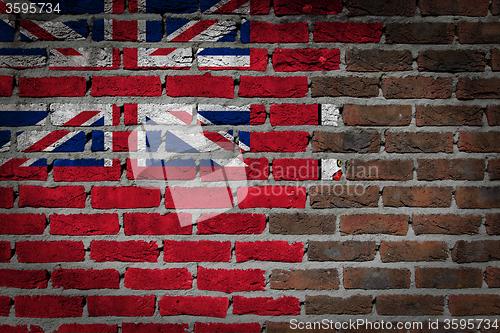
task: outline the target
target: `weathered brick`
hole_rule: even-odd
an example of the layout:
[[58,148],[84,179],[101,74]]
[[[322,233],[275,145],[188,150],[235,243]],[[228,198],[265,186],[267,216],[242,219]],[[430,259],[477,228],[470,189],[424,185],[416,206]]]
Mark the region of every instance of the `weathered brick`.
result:
[[318,160],[312,159],[274,159],[272,166],[273,174],[273,178],[278,181],[285,180],[318,180],[319,174]]
[[35,186],[23,185],[19,187],[19,207],[32,207],[39,208],[37,207],[58,208],[85,208],[85,203],[86,197],[85,188],[82,186],[61,186],[52,188],[48,188],[40,186]]
[[12,255],[11,245],[10,242],[6,241],[0,241],[0,262],[4,263],[5,262],[10,262],[10,259]]
[[489,126],[500,126],[500,105],[490,105],[486,107],[486,114]]
[[380,133],[372,131],[367,131],[353,130],[355,131],[341,132],[327,132],[315,131],[312,138],[312,142],[313,152],[342,153],[356,152],[357,153],[374,153],[379,152],[381,143]]
[[197,322],[194,326],[194,333],[206,333],[219,332],[230,333],[234,332],[251,333],[260,333],[262,330],[261,326],[258,322],[250,323],[233,323],[229,324],[223,323],[209,323]]
[[156,76],[93,76],[92,79],[91,95],[94,97],[107,96],[141,96],[146,97],[161,96],[162,92],[160,77]]
[[385,16],[413,16],[415,12],[416,8],[416,1],[414,0],[407,1],[401,0],[391,0],[380,2],[376,1],[364,0],[348,0],[345,5],[349,11],[350,16],[362,16],[366,15]]
[[403,51],[397,51],[371,50],[348,49],[346,52],[346,62],[348,71],[368,72],[389,71],[405,71],[412,70],[413,57],[409,50]]
[[196,316],[203,316],[225,318],[229,304],[229,300],[227,297],[191,296],[163,296],[159,302],[160,315],[165,316],[191,315]]
[[[307,22],[294,22],[274,24],[265,22],[255,21],[249,21],[249,33],[242,32],[242,42],[261,43],[305,43],[309,41],[308,28]],[[241,30],[245,30],[243,26]],[[249,39],[247,41],[243,38]]]
[[346,179],[351,180],[394,180],[401,181],[413,179],[413,160],[370,160],[366,161],[365,160],[348,160],[346,163]]
[[442,315],[444,310],[444,296],[418,295],[382,295],[377,296],[375,304],[378,315],[402,315],[419,316]]
[[38,296],[16,296],[14,302],[16,313],[16,317],[45,318],[82,317],[84,302],[84,297],[78,296],[74,297],[47,295],[42,295]]
[[237,189],[238,205],[241,209],[256,208],[262,207],[263,208],[304,208],[306,203],[306,188],[297,186],[256,186],[252,187],[241,187]]
[[382,262],[403,262],[426,261],[444,261],[448,256],[448,248],[446,242],[432,241],[423,241],[419,242],[411,241],[406,241],[392,242],[382,241],[380,248],[380,253]]
[[[118,333],[118,325],[94,324],[62,324],[57,330],[52,333]],[[128,331],[123,330],[124,333]]]
[[107,269],[99,270],[91,269],[87,270],[83,269],[61,269],[52,271],[51,281],[54,288],[75,289],[83,290],[98,289],[119,289],[119,282],[120,278],[119,273],[116,269]]
[[417,104],[415,117],[417,126],[482,126],[483,109],[479,106],[455,106],[445,105],[447,106],[431,105],[426,106]]
[[292,235],[309,234],[334,234],[335,230],[335,215],[327,214],[329,215],[313,215],[302,213],[277,213],[269,216],[269,232],[272,234],[288,234]]
[[344,269],[344,285],[346,289],[406,289],[410,287],[410,280],[411,272],[407,269],[374,268],[360,267],[348,267]]
[[464,240],[460,240],[456,242],[456,243],[452,251],[452,260],[458,263],[477,262],[482,262],[495,261],[500,260],[500,241],[491,240],[473,241],[468,242]]
[[500,49],[493,49],[492,48],[491,53],[490,65],[493,71],[500,71]]
[[4,75],[0,75],[0,97],[8,97],[12,95],[13,87],[13,76]]
[[482,221],[481,215],[469,215],[463,216],[455,214],[428,214],[426,215],[414,215],[412,219],[412,227],[416,235],[427,234],[453,234],[457,235],[468,234],[470,235],[477,234]]
[[440,99],[446,99],[451,97],[452,91],[452,83],[451,79],[445,78],[417,77],[413,77],[397,78],[392,77],[388,78],[382,78],[381,87],[384,97],[389,99],[396,98],[417,98]]
[[125,213],[123,217],[124,229],[125,235],[129,236],[132,235],[188,235],[192,234],[192,221],[191,214],[179,212],[180,213],[168,213],[164,215],[157,213]]
[[[0,316],[9,316],[12,300],[10,297],[6,296],[0,296]],[[1,324],[0,329],[4,328],[2,326]]]
[[124,280],[125,287],[130,289],[145,290],[155,290],[159,289],[163,290],[180,289],[191,289],[192,287],[193,277],[186,268],[156,269],[144,269],[128,267],[125,273]]
[[298,132],[290,131],[277,131],[273,132],[250,132],[250,141],[251,143],[250,152],[303,152],[306,150],[308,141],[308,132],[302,131]]
[[500,314],[500,295],[489,294],[478,295],[467,294],[463,295],[449,295],[448,307],[452,316],[462,316],[485,315],[489,315],[491,316]]
[[408,230],[409,216],[407,215],[372,214],[358,214],[354,215],[342,215],[340,218],[340,231],[342,235],[363,234],[387,234],[405,236]]
[[460,151],[471,153],[500,152],[500,132],[472,132],[460,131],[457,145]]
[[484,51],[460,50],[427,50],[419,53],[417,64],[420,71],[427,72],[484,72],[486,63]]
[[380,42],[383,27],[381,23],[369,23],[347,22],[315,22],[313,36],[314,42],[318,43],[325,42],[356,43],[376,43]]
[[11,187],[0,187],[0,208],[12,208],[14,203],[14,197],[13,188]]
[[500,1],[498,0],[492,0],[491,3],[490,9],[492,14],[495,15],[500,15]]
[[227,76],[212,76],[210,72],[203,75],[167,76],[166,83],[166,95],[173,97],[189,97],[193,96],[204,97],[234,98],[234,82],[232,78]]
[[496,213],[489,213],[491,214],[486,214],[486,219],[485,224],[486,230],[488,235],[500,235],[500,214]]
[[46,225],[46,219],[45,214],[0,214],[0,221],[3,221],[0,225],[0,234],[23,235],[40,235],[44,232]]
[[500,28],[500,22],[459,22],[457,31],[458,41],[462,44],[482,44],[489,43],[496,44],[500,43],[500,36],[498,32]]
[[164,262],[171,262],[228,262],[231,257],[231,242],[227,241],[221,242],[204,240],[198,241],[184,241],[164,240]]
[[442,15],[467,16],[486,16],[488,12],[489,2],[488,0],[483,0],[475,1],[473,5],[467,0],[441,0],[437,2],[430,0],[422,0],[420,3],[421,12],[423,16],[438,16]]
[[452,187],[440,187],[418,186],[387,186],[383,188],[382,197],[384,206],[389,207],[448,207],[451,205],[452,193]]
[[342,115],[344,124],[348,126],[406,126],[410,124],[412,114],[411,105],[356,105],[348,104],[344,106]]
[[264,316],[271,315],[300,315],[300,303],[298,298],[285,296],[275,299],[271,297],[262,297],[248,298],[241,296],[233,296],[233,314],[241,315],[246,314],[260,315]]
[[108,316],[131,317],[149,317],[153,316],[155,309],[155,298],[154,294],[149,296],[87,296],[87,304],[88,312],[90,317]]
[[263,214],[251,214],[253,213],[246,214],[238,213],[226,214],[211,213],[207,214],[202,214],[198,220],[197,227],[197,235],[216,234],[259,234],[263,232],[266,226],[266,216]]
[[353,315],[368,314],[372,312],[372,296],[355,295],[347,298],[337,297],[333,297],[326,295],[310,296],[306,294],[305,303],[305,308],[306,314],[310,315],[333,314],[348,314]]
[[473,98],[481,99],[496,98],[500,98],[500,78],[475,78],[459,77],[456,91],[456,95],[458,99],[475,99]]
[[316,209],[335,208],[347,208],[376,207],[378,206],[379,192],[379,188],[376,186],[371,186],[365,187],[361,185],[337,185],[333,186],[314,186],[310,188],[310,203],[311,207]]
[[158,244],[154,241],[149,242],[143,241],[125,241],[121,242],[117,241],[95,240],[91,242],[90,249],[90,258],[98,262],[116,261],[123,262],[157,262],[158,256]]
[[256,269],[239,270],[235,269],[230,270],[224,269],[210,269],[199,266],[198,268],[197,281],[197,286],[199,290],[208,290],[221,291],[226,293],[230,293],[240,291],[263,291],[265,286],[264,270]]
[[228,187],[167,187],[165,194],[165,207],[168,209],[194,209],[213,208],[229,208],[233,207],[232,199],[232,193]]
[[481,268],[445,268],[441,267],[437,268],[423,267],[417,267],[415,271],[415,282],[417,288],[455,289],[460,288],[481,288],[482,284],[482,272]]
[[388,153],[436,153],[438,152],[453,153],[453,133],[449,132],[438,133],[436,132],[386,132],[385,135],[386,140],[385,144],[385,148]]
[[445,179],[462,180],[480,180],[484,179],[484,170],[485,172],[484,160],[480,159],[418,159],[417,180],[441,180]]
[[480,187],[458,186],[455,193],[455,200],[459,208],[496,208],[500,207],[500,187]]
[[312,93],[312,97],[321,97],[325,96],[336,97],[344,96],[359,97],[375,97],[379,95],[379,78],[355,77],[313,77],[311,89]]
[[430,22],[420,22],[418,23],[388,23],[386,26],[386,43],[391,44],[399,43],[402,44],[450,44],[453,42],[455,33],[455,25],[452,23]]
[[160,204],[160,189],[148,187],[149,188],[139,187],[115,187],[117,186],[102,187],[94,186],[91,191],[91,204],[93,208],[100,209],[110,209],[117,208],[121,209],[132,208],[143,208],[158,207]]
[[20,241],[16,243],[16,253],[18,256],[18,262],[29,263],[39,263],[62,262],[71,262],[84,261],[85,257],[84,246],[83,242],[79,241]]
[[19,77],[19,97],[81,97],[86,95],[86,81],[85,77],[80,77],[73,76],[69,77]]
[[287,241],[267,241],[245,242],[237,242],[235,244],[235,254],[237,262],[243,262],[251,260],[262,261],[267,261],[290,262],[294,263],[298,262],[302,262],[304,252],[303,243],[301,242],[297,242],[289,244]]
[[327,0],[292,0],[294,1],[286,0],[277,0],[273,2],[274,10],[275,15],[290,15],[307,14],[328,15],[337,14],[342,11],[342,1],[338,0],[331,1]]
[[339,69],[340,59],[340,53],[339,49],[277,49],[273,52],[272,61],[274,71],[279,72],[310,71],[327,71]]
[[489,288],[500,288],[500,267],[487,267],[484,274],[484,279]]
[[118,214],[72,214],[66,215],[52,214],[50,217],[50,233],[54,235],[96,235],[117,234],[119,230],[119,225]]
[[282,126],[305,125],[319,125],[319,104],[272,104],[270,107],[270,121],[272,126]]
[[310,261],[370,261],[374,259],[376,250],[376,242],[348,241],[308,241],[309,246],[307,254]]
[[271,289],[290,290],[288,289],[301,290],[307,290],[311,289],[316,290],[334,290],[339,289],[339,279],[337,269],[313,269],[301,270],[277,269],[273,269],[270,279],[270,283]]
[[286,98],[294,98],[305,97],[308,91],[308,80],[306,76],[283,77],[264,76],[260,77],[240,76],[240,82],[238,96],[243,97]]
[[7,269],[0,269],[0,287],[16,288],[25,289],[43,289],[47,288],[48,284],[49,275],[46,270],[29,270]]

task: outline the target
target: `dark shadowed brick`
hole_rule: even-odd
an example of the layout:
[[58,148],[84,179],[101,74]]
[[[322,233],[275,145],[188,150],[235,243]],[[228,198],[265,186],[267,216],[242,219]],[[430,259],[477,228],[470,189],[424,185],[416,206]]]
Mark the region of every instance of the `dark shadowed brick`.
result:
[[335,225],[336,215],[313,215],[298,213],[289,214],[287,213],[277,213],[269,216],[269,232],[273,234],[333,234],[335,231]]

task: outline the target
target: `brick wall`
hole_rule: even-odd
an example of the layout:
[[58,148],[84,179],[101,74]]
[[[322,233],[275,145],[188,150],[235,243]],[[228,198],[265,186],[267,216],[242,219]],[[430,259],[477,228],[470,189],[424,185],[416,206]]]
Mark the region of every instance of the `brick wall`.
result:
[[[364,0],[259,0],[219,2],[138,0],[58,1],[60,14],[7,14],[9,0],[0,2],[0,215],[0,332],[290,332],[290,319],[304,321],[364,319],[389,322],[481,318],[494,318],[500,314],[500,157],[500,74],[500,4],[499,0],[386,1]],[[198,144],[205,137],[212,150],[230,150],[242,166],[208,164],[186,150],[179,161],[167,165],[169,176],[162,180],[163,167],[142,164],[133,152],[153,152],[171,145]],[[194,140],[154,136],[200,124],[204,132]]]

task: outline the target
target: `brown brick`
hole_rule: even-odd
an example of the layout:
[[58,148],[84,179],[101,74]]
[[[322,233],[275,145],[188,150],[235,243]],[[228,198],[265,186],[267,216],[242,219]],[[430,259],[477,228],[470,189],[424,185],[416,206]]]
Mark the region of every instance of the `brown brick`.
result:
[[444,296],[418,295],[381,295],[376,297],[376,310],[379,315],[399,315],[401,316],[406,315],[419,316],[430,315],[439,315],[443,314],[444,306]]
[[417,288],[455,289],[460,288],[481,288],[482,282],[482,272],[481,268],[441,268],[443,267],[435,268],[429,268],[417,267],[415,273],[415,282]]
[[388,153],[436,153],[438,152],[453,153],[453,133],[449,132],[442,133],[430,132],[420,132],[416,133],[410,132],[386,132],[385,137],[386,137],[385,148]]
[[417,126],[461,126],[465,125],[472,126],[482,126],[483,107],[478,106],[453,106],[449,105],[441,106],[434,105],[430,106],[417,105],[415,117]]
[[500,22],[458,22],[458,31],[457,33],[459,42],[462,44],[496,44],[500,43],[500,34],[498,33],[500,30]]
[[462,216],[455,214],[428,214],[426,215],[414,215],[412,221],[412,226],[416,235],[427,234],[451,234],[455,235],[468,234],[477,234],[483,218],[479,215],[472,215]]
[[462,316],[485,315],[500,315],[500,295],[474,295],[466,294],[464,295],[450,295],[448,303],[448,306],[452,316]]
[[425,261],[444,261],[448,256],[448,248],[446,242],[432,241],[420,241],[422,242],[411,241],[389,242],[383,241],[380,247],[380,251],[382,262],[398,262],[402,261],[406,262]]
[[472,3],[468,0],[441,0],[437,1],[433,0],[421,0],[420,5],[421,12],[423,16],[438,16],[442,15],[465,16],[486,16],[488,12],[489,0],[477,0]]
[[412,111],[410,105],[355,105],[349,104],[344,106],[342,114],[344,124],[348,126],[407,126],[411,123]]
[[310,315],[317,314],[367,314],[372,312],[372,296],[367,296],[355,295],[347,298],[337,297],[333,297],[325,295],[312,296],[306,295],[305,304],[305,312]]
[[460,131],[457,145],[460,151],[469,152],[483,153],[488,152],[500,152],[500,132],[470,132]]
[[[477,333],[480,331],[478,331],[474,328],[475,329],[453,330],[450,328],[451,322],[444,323],[443,319],[439,319],[437,328],[433,326],[433,328],[429,327],[429,324],[423,324],[422,328],[418,328],[416,327],[409,330],[409,333]],[[437,318],[433,318],[435,319],[430,319],[431,323],[432,321],[434,326],[435,325]],[[490,332],[485,332],[481,329],[481,333],[488,333]],[[444,328],[446,327],[447,329]]]
[[484,179],[484,170],[485,172],[484,160],[480,159],[418,159],[417,180],[441,180],[445,179],[460,180],[480,180]]
[[313,77],[311,89],[312,93],[312,97],[320,97],[325,96],[338,97],[342,96],[361,97],[375,97],[379,95],[379,78],[353,77]]
[[500,186],[490,187],[478,187],[458,186],[455,193],[455,200],[459,208],[496,208],[500,207]]
[[363,153],[374,153],[379,152],[381,141],[380,134],[373,131],[364,131],[354,130],[356,131],[342,132],[326,132],[316,131],[313,135],[312,142],[313,152],[323,152],[346,153],[350,152]]
[[349,186],[341,185],[335,185],[331,186],[314,186],[310,188],[310,204],[313,209],[336,208],[347,208],[378,207],[379,189],[377,186],[372,186],[364,187],[361,185],[347,185]]
[[413,179],[413,172],[414,164],[412,160],[370,160],[366,161],[357,159],[355,160],[350,160],[346,162],[346,178],[349,180],[394,180],[401,181]]
[[389,71],[405,71],[412,70],[413,57],[411,51],[408,50],[404,51],[394,51],[374,50],[372,49],[368,50],[350,49],[346,51],[346,62],[348,71],[368,72]]
[[342,235],[353,234],[382,234],[399,235],[403,236],[408,232],[409,215],[372,214],[357,214],[355,215],[342,215],[340,219],[340,230]]
[[456,95],[458,99],[473,99],[500,98],[500,78],[488,78],[490,79],[480,78],[473,79],[462,77],[458,79]]
[[408,77],[404,78],[383,78],[382,80],[381,87],[384,97],[389,99],[398,98],[404,99],[407,98],[418,98],[441,99],[446,99],[451,97],[452,89],[452,83],[451,79],[445,78],[415,77]]
[[500,126],[500,105],[489,105],[491,106],[487,106],[486,111],[486,113],[485,111],[487,117],[488,123],[491,126]]
[[309,241],[309,247],[307,252],[309,261],[370,261],[374,259],[376,248],[376,243],[373,241],[368,242],[356,241]]
[[308,329],[302,329],[298,330],[297,328],[292,329],[290,323],[291,322],[272,322],[266,321],[266,332],[269,333],[294,333],[298,332],[303,333],[335,333],[335,328],[329,329],[314,328]]
[[487,268],[484,275],[484,279],[489,288],[500,288],[500,267],[487,267]]
[[288,289],[303,290],[309,289],[318,290],[328,290],[339,289],[339,277],[336,269],[317,269],[297,270],[273,269],[270,280],[271,289],[277,289],[284,290]]
[[419,71],[426,72],[484,72],[486,63],[484,51],[462,50],[446,50],[442,51],[434,50],[427,50],[419,53],[417,61]]
[[456,243],[452,251],[452,260],[458,263],[475,262],[486,262],[491,261],[500,260],[500,241],[490,240],[473,241],[469,242],[462,240],[456,241]]
[[487,171],[489,175],[489,179],[492,180],[500,180],[500,159],[492,159],[488,161],[488,164]]
[[387,186],[383,188],[382,196],[384,207],[450,207],[452,196],[452,187],[441,187],[419,186]]
[[493,71],[500,71],[500,50],[498,49],[494,49],[492,50],[491,51],[491,55],[490,66],[491,66]]
[[366,15],[385,16],[412,16],[415,14],[416,6],[416,0],[388,0],[384,1],[362,0],[347,0],[345,4],[351,16],[362,16]]
[[335,234],[336,219],[335,215],[313,215],[298,213],[294,213],[290,214],[286,213],[277,213],[269,216],[269,232],[272,234]]
[[486,219],[485,224],[486,230],[488,235],[500,235],[500,214],[498,213],[489,213],[491,214],[486,214]]
[[[405,328],[399,329],[397,329],[397,322],[391,322],[392,326],[392,329],[388,329],[387,326],[388,321],[384,321],[385,326],[383,330],[374,328],[377,326],[368,324],[355,329],[353,328],[349,329],[345,329],[341,328],[338,332],[339,333],[381,333],[382,331],[385,333],[407,333],[407,330]],[[435,333],[437,332],[433,332],[431,333]]]
[[344,269],[344,287],[347,289],[406,289],[410,287],[410,278],[411,274],[408,269],[373,268],[361,267],[349,267]]
[[455,33],[455,27],[453,23],[423,22],[421,23],[388,23],[386,26],[386,43],[391,44],[397,43],[402,44],[449,44],[453,42]]
[[493,15],[500,15],[500,0],[492,0],[491,3],[490,10]]

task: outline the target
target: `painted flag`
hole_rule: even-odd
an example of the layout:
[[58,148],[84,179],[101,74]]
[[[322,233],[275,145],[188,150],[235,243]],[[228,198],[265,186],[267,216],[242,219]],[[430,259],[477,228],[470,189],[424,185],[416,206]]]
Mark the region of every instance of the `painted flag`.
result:
[[113,125],[115,126],[119,124],[120,113],[120,109],[118,106],[110,104],[65,104],[55,103],[50,105],[51,123],[56,126],[109,126]]
[[321,179],[324,180],[340,180],[342,174],[341,161],[337,159],[322,159],[320,160],[321,170]]
[[6,19],[2,19],[4,20],[0,20],[0,42],[11,42],[14,40],[15,30],[15,21],[13,21]]
[[166,23],[167,41],[174,42],[200,41],[223,42],[234,42],[236,35],[236,22],[225,20],[202,20],[176,19],[167,19]]
[[247,175],[246,171],[247,165],[241,158],[233,158],[231,159],[204,159],[200,160],[200,173],[202,181],[214,181],[237,180],[247,180]]
[[58,48],[49,50],[49,70],[105,70],[120,69],[120,53],[119,49],[107,48]]
[[75,160],[65,159],[59,159],[54,161],[53,175],[55,181],[116,181],[120,180],[121,170],[120,160],[116,159],[113,160],[109,159],[79,159]]
[[157,152],[159,148],[162,143],[161,131],[129,131],[125,132],[112,132],[112,147],[114,152]]
[[87,33],[87,22],[84,20],[60,22],[52,21],[20,20],[20,37],[21,41],[34,41],[38,40],[53,41],[68,41],[85,40]]
[[45,125],[48,113],[46,104],[7,104],[3,105],[0,105],[0,127],[13,127],[26,126]]
[[144,42],[159,42],[162,38],[162,21],[156,21],[136,20],[132,21],[121,21],[114,19],[101,19],[99,20],[95,20],[93,24],[92,39],[95,41],[121,41]]
[[268,14],[270,10],[270,0],[201,0],[200,6],[203,14],[243,14],[247,15],[249,14],[253,15],[260,14]]
[[123,13],[125,5],[125,0],[54,0],[54,6],[59,5],[60,11],[61,12],[57,14],[84,14],[88,13],[93,14],[104,13],[115,14],[119,14]]
[[137,124],[146,125],[187,125],[191,124],[195,106],[187,104],[124,104],[125,122],[126,125],[133,125]]
[[11,135],[10,131],[6,130],[2,130],[4,131],[0,131],[0,152],[6,152],[10,150],[11,142]]
[[166,136],[166,142],[165,147],[166,151],[176,153],[207,153],[216,152],[224,150],[228,151],[232,151],[234,146],[234,140],[233,131],[208,132],[206,131],[202,133],[188,133],[181,131],[173,131],[167,131]]
[[159,159],[127,159],[127,175],[128,179],[141,180],[193,180],[196,176],[196,165],[194,159],[176,159],[167,161]]
[[0,50],[0,68],[15,68],[19,69],[30,68],[42,67],[46,65],[47,60],[46,53],[45,49],[35,48],[30,49],[14,48],[4,48]]
[[191,66],[193,58],[191,48],[124,48],[123,54],[124,62],[124,69],[189,69]]
[[129,13],[155,13],[159,14],[172,13],[192,13],[198,10],[198,0],[177,0],[173,1],[159,0],[129,0]]
[[17,146],[19,151],[30,152],[83,152],[86,142],[86,133],[79,131],[74,131],[58,130],[56,131],[25,131],[17,132]]
[[116,132],[106,132],[102,131],[94,130],[91,135],[92,137],[91,147],[91,151],[107,151],[112,149],[112,145],[113,133],[118,133]]
[[266,49],[242,49],[220,48],[201,48],[197,51],[198,67],[201,70],[227,70],[231,69],[236,70],[246,70],[265,71],[267,67],[267,58],[268,54]]
[[27,158],[0,158],[0,181],[17,180],[47,180],[47,160],[43,158],[44,159],[35,158],[31,159]]
[[320,125],[333,126],[338,126],[338,121],[340,114],[340,110],[338,106],[331,104],[320,104],[320,112],[321,118],[319,122]]
[[239,131],[238,137],[239,135],[238,146],[241,152],[249,152],[250,150],[250,132],[246,131]]
[[207,104],[199,104],[198,106],[197,119],[199,124],[204,125],[259,125],[264,123],[266,115],[265,114],[265,106],[256,104],[252,105],[238,106],[230,106]]

